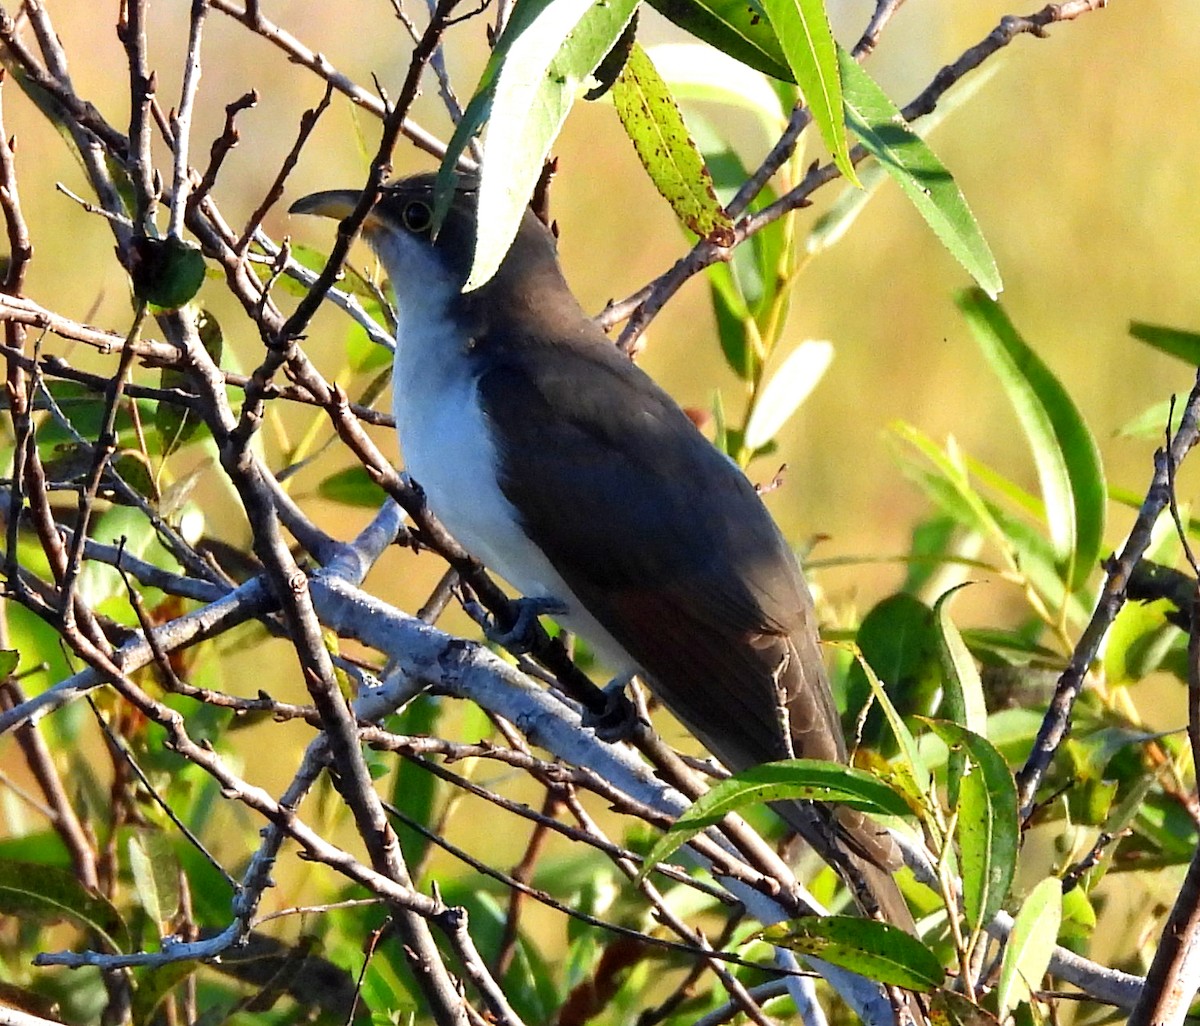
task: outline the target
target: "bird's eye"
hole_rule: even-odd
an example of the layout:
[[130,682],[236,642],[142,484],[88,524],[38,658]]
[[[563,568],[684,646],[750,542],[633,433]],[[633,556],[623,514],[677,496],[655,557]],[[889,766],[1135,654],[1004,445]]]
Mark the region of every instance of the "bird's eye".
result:
[[403,206],[401,214],[404,227],[411,232],[420,234],[428,231],[432,222],[432,211],[429,205],[422,201],[412,200]]

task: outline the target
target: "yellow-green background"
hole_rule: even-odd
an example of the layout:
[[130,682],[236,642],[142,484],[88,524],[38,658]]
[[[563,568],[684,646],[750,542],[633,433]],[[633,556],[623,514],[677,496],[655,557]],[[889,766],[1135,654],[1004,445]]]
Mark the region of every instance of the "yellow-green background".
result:
[[[1196,298],[1200,108],[1200,9],[1184,0],[1143,3],[1115,0],[1108,9],[1052,28],[1048,39],[1023,36],[991,62],[999,68],[977,97],[941,126],[931,142],[957,178],[997,256],[1008,313],[1071,391],[1099,441],[1111,483],[1137,490],[1149,481],[1152,443],[1113,437],[1119,426],[1154,402],[1191,387],[1193,371],[1127,338],[1129,319],[1200,328]],[[751,468],[764,480],[785,460],[787,477],[768,503],[794,542],[825,535],[814,555],[877,557],[901,552],[927,504],[899,474],[884,438],[889,422],[903,418],[940,440],[952,433],[963,448],[1034,489],[1034,468],[1007,402],[954,309],[954,296],[969,280],[895,188],[887,184],[841,243],[810,265],[796,288],[787,339],[829,338],[837,349],[830,372],[782,437],[782,453]],[[553,195],[566,274],[591,311],[638,288],[686,250],[682,234],[644,176],[608,104],[580,104],[556,147],[561,167]],[[17,135],[21,195],[37,249],[26,292],[52,309],[123,333],[130,321],[126,281],[112,257],[107,227],[54,189],[56,180],[85,193],[82,174],[66,147],[10,82],[2,88],[6,131]],[[231,19],[212,11],[206,24],[201,97],[193,135],[193,162],[203,166],[228,102],[255,87],[262,101],[238,119],[243,140],[228,160],[215,196],[229,221],[239,226],[265,192],[294,137],[300,114],[320,98],[323,85]],[[901,106],[1005,14],[1033,11],[1035,4],[910,0],[889,28],[869,68]],[[264,12],[369,90],[373,74],[395,96],[412,47],[384,1],[265,3]],[[643,365],[685,405],[708,407],[715,387],[735,409],[739,387],[717,354],[705,284],[698,278],[654,321]],[[339,97],[319,126],[266,229],[327,248],[332,224],[286,217],[286,202],[311,190],[361,184],[378,125]],[[119,126],[128,121],[125,57],[113,31],[115,5],[48,3],[70,59],[76,89]],[[176,103],[188,4],[160,1],[151,8],[151,57],[164,107]],[[899,584],[901,566],[867,562],[821,573],[819,583],[837,606],[865,608]],[[393,552],[367,581],[371,590],[413,609],[440,569],[433,558]],[[304,694],[288,652],[279,644],[234,657],[246,693],[263,686],[288,699]],[[244,370],[254,365],[262,349],[255,329],[213,282],[201,296],[218,313]],[[198,493],[214,534],[244,544],[249,531],[228,492],[210,474]],[[328,312],[315,321],[304,348],[329,376],[341,369],[346,319]],[[965,619],[994,623],[1021,606],[1019,594],[993,583],[962,602]],[[482,55],[470,25],[449,38],[449,65],[462,93],[470,92]],[[366,515],[308,498],[305,504],[324,529],[347,538]],[[293,443],[309,424],[306,412],[289,408],[265,433],[269,454],[280,452],[280,425]],[[875,5],[862,0],[834,5],[836,23],[850,42]],[[1145,712],[1161,728],[1182,724],[1182,705],[1170,688]],[[343,461],[336,447],[292,486],[302,498]],[[443,135],[447,125],[431,85],[417,109],[417,119]],[[274,762],[253,768],[283,781],[290,771],[275,748],[249,757]],[[44,346],[94,368],[114,365],[49,338]],[[401,145],[397,172],[430,168],[432,159]],[[1110,543],[1117,544],[1130,515],[1114,507]],[[650,40],[673,36],[648,16],[645,28]],[[1184,470],[1180,498],[1190,500],[1195,475]],[[758,138],[727,120],[740,140]],[[840,189],[822,193],[817,210]]]

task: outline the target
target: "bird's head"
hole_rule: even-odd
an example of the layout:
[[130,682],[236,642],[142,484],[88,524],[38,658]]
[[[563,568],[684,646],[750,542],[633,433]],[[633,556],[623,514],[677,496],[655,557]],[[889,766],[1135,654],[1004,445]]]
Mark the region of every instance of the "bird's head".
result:
[[[556,241],[548,228],[527,210],[510,250],[491,282],[464,296],[461,290],[468,277],[475,249],[478,182],[473,176],[459,176],[454,198],[436,235],[433,231],[434,174],[422,174],[389,183],[363,223],[363,237],[379,258],[390,281],[403,319],[445,315],[449,312],[462,321],[491,323],[503,309],[518,315],[522,308],[543,307],[547,294],[570,297],[558,266]],[[354,190],[333,190],[308,195],[291,205],[290,213],[320,215],[340,219],[350,215],[361,194]],[[571,301],[568,305],[572,316],[581,315]],[[565,300],[552,305],[561,308]]]

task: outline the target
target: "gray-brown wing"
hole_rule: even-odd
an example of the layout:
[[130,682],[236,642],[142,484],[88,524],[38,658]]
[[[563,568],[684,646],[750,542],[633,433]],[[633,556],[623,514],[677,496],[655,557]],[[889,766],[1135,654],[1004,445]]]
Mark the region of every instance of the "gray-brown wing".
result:
[[499,441],[501,487],[521,516],[525,529],[592,614],[643,668],[660,699],[732,769],[786,756],[780,699],[784,699],[798,755],[844,759],[840,728],[817,651],[812,605],[793,556],[745,475],[706,441],[667,395],[605,341],[525,346],[498,358],[494,350],[479,384],[481,399]]

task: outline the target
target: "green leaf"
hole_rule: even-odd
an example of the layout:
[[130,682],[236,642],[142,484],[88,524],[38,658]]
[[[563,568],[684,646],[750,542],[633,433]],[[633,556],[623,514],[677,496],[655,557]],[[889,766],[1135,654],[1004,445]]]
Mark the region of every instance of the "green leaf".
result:
[[1171,434],[1177,432],[1182,419],[1185,404],[1167,399],[1155,403],[1123,424],[1117,431],[1119,437],[1148,439],[1160,443],[1164,441],[1169,419]]
[[373,509],[378,509],[387,498],[387,493],[370,476],[363,466],[356,464],[330,475],[320,482],[317,487],[317,494],[323,498],[347,505]]
[[0,679],[6,678],[12,674],[16,669],[20,660],[20,652],[16,650],[4,649],[0,649]]
[[838,168],[850,183],[859,184],[851,159],[845,129],[842,79],[846,71],[839,72],[839,50],[834,40],[825,9],[825,0],[762,0],[763,7],[782,47],[794,80],[798,84],[815,123]]
[[679,220],[699,236],[724,244],[732,241],[732,222],[717,199],[709,173],[668,86],[640,45],[635,44],[612,90],[613,102],[619,118],[643,165],[661,195],[668,201]]
[[899,439],[907,443],[933,466],[936,475],[931,476],[905,456],[900,456],[902,470],[916,482],[939,506],[943,511],[955,519],[962,527],[986,536],[1005,548],[1010,546],[1004,533],[987,504],[972,486],[959,453],[945,450],[917,428],[904,422],[893,422],[889,428]]
[[899,748],[899,759],[891,764],[890,771],[897,780],[901,791],[911,798],[910,808],[917,812],[917,804],[928,795],[932,783],[929,771],[920,754],[915,739],[891,700],[882,682],[869,661],[859,652],[854,652],[857,663],[864,673],[875,700],[881,709]]
[[973,289],[959,296],[959,304],[990,364],[999,376],[1033,451],[1051,536],[1067,587],[1073,591],[1084,585],[1100,559],[1106,512],[1106,487],[1098,447],[1080,413],[1057,378],[1024,341],[999,305]]
[[919,992],[929,992],[942,985],[945,974],[939,958],[922,942],[898,927],[866,918],[846,916],[812,916],[772,925],[759,934],[766,941],[853,971],[877,982]]
[[838,54],[844,87],[847,125],[898,184],[936,235],[982,289],[994,297],[1004,288],[994,258],[962,194],[950,173],[924,141],[907,125],[890,99],[849,54],[839,48]]
[[795,81],[779,41],[768,20],[759,0],[649,0],[652,7],[665,17],[694,36],[744,64],[774,78],[789,82]]
[[949,721],[935,720],[928,725],[952,750],[957,747],[965,753],[973,766],[962,780],[956,828],[961,858],[964,904],[967,920],[973,930],[980,930],[994,917],[1006,897],[1014,875],[1019,837],[1017,794],[1014,779],[1002,756],[985,738]]
[[179,867],[169,843],[161,833],[151,830],[131,832],[128,842],[130,867],[139,901],[149,917],[159,929],[178,911],[180,898],[179,887]]
[[[834,245],[843,237],[889,175],[885,164],[877,161],[858,167],[860,188],[847,184],[828,209],[814,219],[804,244],[807,254],[817,254]],[[980,68],[945,94],[932,113],[921,118],[914,130],[926,140],[944,120],[971,100],[993,77],[999,65],[992,63]]]
[[1161,352],[1177,357],[1192,367],[1200,364],[1200,334],[1168,327],[1133,321],[1129,327],[1130,334]]
[[808,759],[793,759],[759,765],[717,783],[691,805],[666,832],[645,859],[638,880],[645,877],[657,863],[665,860],[692,837],[720,821],[726,814],[754,805],[781,800],[810,800],[837,803],[864,811],[887,815],[904,815],[910,811],[907,802],[889,786],[871,774],[838,763]]
[[27,921],[48,924],[66,920],[94,933],[113,954],[129,951],[129,937],[127,927],[115,907],[105,899],[82,886],[69,871],[44,865],[0,860],[0,914]]
[[744,444],[751,452],[759,449],[773,438],[807,398],[822,378],[833,358],[833,345],[827,341],[804,340],[788,355],[761,390],[745,428]]
[[[934,714],[933,702],[941,686],[931,608],[908,593],[897,593],[884,597],[866,613],[855,634],[855,642],[863,660],[887,686],[889,696],[896,707],[898,718],[915,713]],[[848,670],[846,682],[846,704],[848,715],[861,725],[860,740],[888,755],[896,750],[895,729],[886,726],[886,712],[882,707],[870,709],[865,721],[861,721],[861,710],[871,704],[872,690],[863,664]]]
[[[513,15],[499,40],[468,110],[476,129],[486,118],[496,130],[487,132],[479,184],[478,233],[473,264],[464,291],[478,288],[494,275],[514,239],[544,162],[581,87],[620,38],[637,5],[637,0],[615,0],[597,5],[590,0],[525,0],[514,7]],[[458,156],[451,148],[442,164],[451,167]]]
[[[987,710],[979,671],[948,611],[949,601],[965,584],[948,591],[937,600],[934,607],[934,616],[937,627],[938,652],[943,671],[944,689],[943,706],[951,720],[980,735],[986,734]],[[965,767],[965,756],[959,749],[952,749],[950,753],[947,789],[948,801],[951,807],[958,804],[960,783]]]
[[205,266],[203,255],[198,247],[174,236],[163,239],[141,237],[135,238],[130,250],[130,271],[135,297],[161,310],[168,311],[180,308],[194,297],[204,282]]
[[1058,878],[1049,877],[1038,883],[1023,901],[1009,936],[1002,960],[996,995],[999,1018],[1003,1021],[1020,1002],[1032,1000],[1031,991],[1038,988],[1048,969],[1062,920],[1062,883]]

